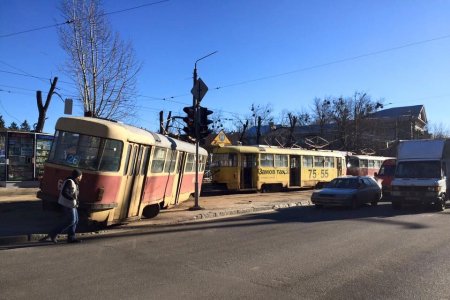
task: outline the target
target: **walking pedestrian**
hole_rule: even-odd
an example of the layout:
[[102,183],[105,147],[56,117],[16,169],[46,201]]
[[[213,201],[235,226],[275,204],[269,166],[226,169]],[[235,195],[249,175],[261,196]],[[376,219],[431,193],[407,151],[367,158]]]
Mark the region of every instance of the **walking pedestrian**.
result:
[[78,243],[82,240],[77,239],[75,233],[79,218],[77,208],[79,204],[78,200],[79,190],[79,184],[82,178],[82,173],[79,169],[74,169],[71,175],[64,182],[58,200],[58,202],[62,207],[64,214],[64,222],[63,222],[52,230],[48,235],[40,240],[44,241],[50,239],[53,243],[57,243],[57,235],[67,232],[68,237],[67,242],[70,243]]

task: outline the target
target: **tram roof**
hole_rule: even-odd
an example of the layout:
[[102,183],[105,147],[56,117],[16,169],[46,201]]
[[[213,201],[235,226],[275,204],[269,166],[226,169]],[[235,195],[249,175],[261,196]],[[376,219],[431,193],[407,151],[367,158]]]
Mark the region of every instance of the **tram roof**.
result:
[[368,155],[349,155],[350,158],[353,157],[360,159],[371,160],[383,160],[390,159],[394,159],[396,158],[392,157],[376,156]]
[[233,146],[225,146],[218,148],[216,148],[214,152],[217,153],[237,152],[242,153],[268,153],[279,154],[302,155],[315,155],[319,154],[323,156],[336,156],[345,157],[345,152],[340,151],[324,150],[311,150],[296,148],[284,148],[272,146],[257,146],[259,145],[251,146],[241,146],[235,145]]
[[[87,117],[62,117],[58,119],[55,127],[57,130],[61,130],[95,136],[113,139],[131,142],[148,145],[154,145],[179,150],[189,152],[195,152],[195,145],[166,136],[129,125],[119,122]],[[207,151],[199,146],[199,154],[207,155]]]

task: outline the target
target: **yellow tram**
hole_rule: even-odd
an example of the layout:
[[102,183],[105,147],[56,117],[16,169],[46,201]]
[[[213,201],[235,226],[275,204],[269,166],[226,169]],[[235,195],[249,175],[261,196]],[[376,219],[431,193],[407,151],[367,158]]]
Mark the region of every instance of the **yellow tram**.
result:
[[213,184],[221,186],[230,191],[247,191],[251,190],[264,192],[269,191],[278,191],[284,189],[290,189],[304,187],[314,187],[320,185],[346,173],[345,153],[338,151],[309,150],[293,148],[282,148],[270,146],[224,146],[213,149],[212,156],[211,171]]

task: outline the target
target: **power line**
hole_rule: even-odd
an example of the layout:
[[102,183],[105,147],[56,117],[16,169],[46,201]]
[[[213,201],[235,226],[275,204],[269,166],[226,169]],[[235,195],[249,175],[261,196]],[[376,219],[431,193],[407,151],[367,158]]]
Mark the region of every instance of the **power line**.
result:
[[[61,26],[73,23],[76,20],[67,20],[67,21],[51,25],[43,26],[26,30],[21,31],[7,34],[0,35],[0,38],[10,37],[12,36],[19,35],[25,33],[37,31]],[[100,14],[100,16],[104,16],[113,14],[120,13],[137,9],[162,3],[170,1],[168,0],[161,0],[163,1],[152,2],[129,8],[115,11],[106,13]],[[82,20],[83,18],[82,19],[78,19],[78,20]]]
[[270,75],[254,79],[246,80],[240,82],[232,83],[227,85],[219,86],[213,89],[217,90],[230,87],[241,85],[274,78],[289,75],[295,73],[303,72],[327,66],[342,63],[380,54],[394,51],[405,48],[419,45],[450,38],[450,35],[445,35],[439,37],[413,42],[398,46],[367,53],[337,60],[324,63],[303,68],[272,75]]

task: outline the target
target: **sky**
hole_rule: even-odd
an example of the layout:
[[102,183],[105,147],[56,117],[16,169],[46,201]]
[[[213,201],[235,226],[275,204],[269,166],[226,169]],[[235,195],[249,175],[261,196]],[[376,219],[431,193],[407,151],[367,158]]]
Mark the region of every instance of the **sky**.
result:
[[[159,111],[183,117],[183,107],[192,104],[191,88],[194,65],[197,60],[210,53],[218,52],[196,63],[198,74],[210,89],[200,104],[220,116],[225,126],[232,126],[235,119],[249,116],[251,104],[263,107],[271,105],[275,119],[284,111],[311,111],[314,98],[350,96],[357,91],[369,94],[373,100],[384,100],[385,108],[424,104],[429,124],[450,127],[450,88],[449,81],[450,59],[450,1],[436,0],[344,0],[340,1],[326,0],[170,0],[166,1],[150,0],[105,1],[101,4],[105,12],[125,11],[108,15],[111,28],[120,34],[121,38],[132,43],[138,60],[142,65],[137,84],[138,116],[130,122],[134,125],[156,131],[159,125]],[[0,0],[0,112],[9,127],[11,121],[19,124],[26,120],[31,124],[37,123],[36,90],[43,90],[45,100],[52,77],[58,76],[58,93],[61,97],[53,96],[43,131],[53,133],[56,120],[64,115],[63,100],[77,94],[74,84],[61,69],[67,58],[59,44],[56,26],[20,34],[16,33],[64,22],[58,10],[59,0]],[[82,115],[81,105],[76,102],[73,115]]]

